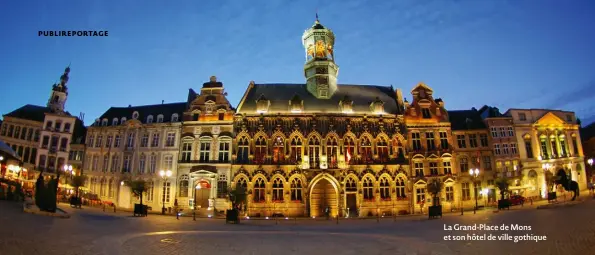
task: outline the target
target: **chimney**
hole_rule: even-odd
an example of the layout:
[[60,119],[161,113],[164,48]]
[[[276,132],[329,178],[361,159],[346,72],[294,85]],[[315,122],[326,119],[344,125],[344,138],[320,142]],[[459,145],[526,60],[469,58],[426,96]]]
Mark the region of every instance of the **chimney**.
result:
[[130,103],[128,107],[131,108],[132,106],[131,107]]
[[162,104],[164,104],[164,100],[162,100]]

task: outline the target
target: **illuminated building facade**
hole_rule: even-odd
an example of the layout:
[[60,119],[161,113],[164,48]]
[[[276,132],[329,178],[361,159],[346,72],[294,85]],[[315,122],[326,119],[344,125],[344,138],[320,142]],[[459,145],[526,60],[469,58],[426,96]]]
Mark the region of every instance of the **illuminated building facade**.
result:
[[582,140],[583,149],[585,161],[586,162],[588,182],[595,183],[595,163],[593,162],[595,159],[595,122],[594,122],[580,129],[580,133]]
[[407,145],[403,115],[404,105],[399,91],[389,86],[372,86],[337,84],[338,67],[334,61],[334,34],[317,20],[313,26],[304,33],[303,39],[306,55],[304,69],[306,84],[260,84],[251,82],[239,104],[234,122],[234,141],[232,173],[232,188],[242,185],[248,192],[247,214],[253,216],[270,216],[275,215],[320,217],[325,215],[345,217],[349,216],[387,214],[402,211],[409,212],[409,167],[407,159]]
[[576,117],[573,112],[543,109],[509,109],[504,115],[512,118],[516,142],[519,146],[520,163],[518,167],[522,173],[522,179],[513,185],[526,186],[538,186],[527,192],[524,196],[544,196],[547,194],[546,175],[557,175],[562,172],[570,176],[572,180],[577,181],[581,190],[587,189],[583,150]]

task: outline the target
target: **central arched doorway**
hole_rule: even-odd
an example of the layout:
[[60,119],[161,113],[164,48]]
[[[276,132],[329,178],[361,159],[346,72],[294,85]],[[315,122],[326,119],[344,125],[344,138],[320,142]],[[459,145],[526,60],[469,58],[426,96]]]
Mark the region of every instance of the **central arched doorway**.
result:
[[311,189],[310,196],[310,217],[324,217],[326,209],[328,208],[330,216],[335,217],[338,212],[338,191],[336,187],[326,178],[321,178],[314,183]]
[[205,208],[203,209],[209,208],[209,204],[210,192],[211,186],[209,182],[205,180],[200,180],[195,183],[194,192],[194,202],[196,207],[199,208]]

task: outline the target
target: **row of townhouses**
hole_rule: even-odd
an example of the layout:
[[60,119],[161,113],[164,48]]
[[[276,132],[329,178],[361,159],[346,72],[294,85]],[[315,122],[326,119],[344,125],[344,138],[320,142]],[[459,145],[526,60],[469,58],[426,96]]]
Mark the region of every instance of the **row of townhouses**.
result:
[[[415,85],[410,93],[410,103],[400,90],[390,86],[337,84],[338,67],[334,60],[334,33],[317,21],[302,36],[306,57],[304,71],[306,82],[302,84],[265,84],[250,82],[236,109],[227,100],[223,83],[213,76],[197,92],[191,88],[184,102],[140,106],[112,107],[87,127],[76,117],[65,111],[69,67],[64,73],[59,84],[54,85],[47,107],[26,105],[4,116],[0,138],[19,154],[29,172],[54,174],[66,164],[85,174],[88,192],[124,208],[130,208],[139,201],[121,181],[126,178],[142,178],[151,184],[143,199],[154,210],[175,205],[186,210],[220,211],[229,208],[228,191],[241,185],[247,192],[246,212],[251,216],[281,215],[318,217],[328,208],[332,216],[360,216],[401,213],[417,213],[432,202],[425,186],[431,178],[437,178],[444,184],[439,199],[445,210],[474,206],[476,197],[481,205],[498,200],[494,181],[500,177],[510,178],[512,192],[528,197],[544,197],[547,192],[545,176],[563,171],[585,189],[587,181],[577,118],[573,112],[542,109],[510,109],[502,114],[496,107],[485,106],[468,110],[447,110],[444,100],[435,97],[433,89],[424,84]],[[469,175],[471,169],[480,171],[478,176]],[[161,176],[160,171],[171,171],[171,176]]]

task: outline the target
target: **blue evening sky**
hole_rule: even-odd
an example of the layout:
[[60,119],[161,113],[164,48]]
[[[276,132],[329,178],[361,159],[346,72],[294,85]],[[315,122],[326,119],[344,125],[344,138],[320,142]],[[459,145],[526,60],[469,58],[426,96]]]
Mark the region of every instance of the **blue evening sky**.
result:
[[[336,60],[340,68],[339,83],[391,85],[403,89],[406,97],[410,98],[410,90],[421,80],[433,88],[435,96],[444,98],[448,110],[478,108],[485,104],[497,106],[503,111],[509,108],[558,108],[574,111],[585,121],[595,119],[595,1],[585,0],[395,0],[371,1],[353,0],[329,1],[265,0],[206,1],[202,0],[153,1],[129,0],[29,0],[25,1],[3,0],[0,4],[0,113],[5,114],[25,104],[45,105],[52,85],[68,64],[72,63],[67,110],[74,114],[85,112],[87,125],[112,106],[142,105],[185,101],[188,88],[198,89],[212,75],[216,75],[224,84],[232,104],[236,107],[251,79],[259,83],[303,83],[304,52],[301,42],[302,32],[313,24],[317,8],[322,23],[336,33]],[[109,37],[38,37],[38,30],[109,30]]]

